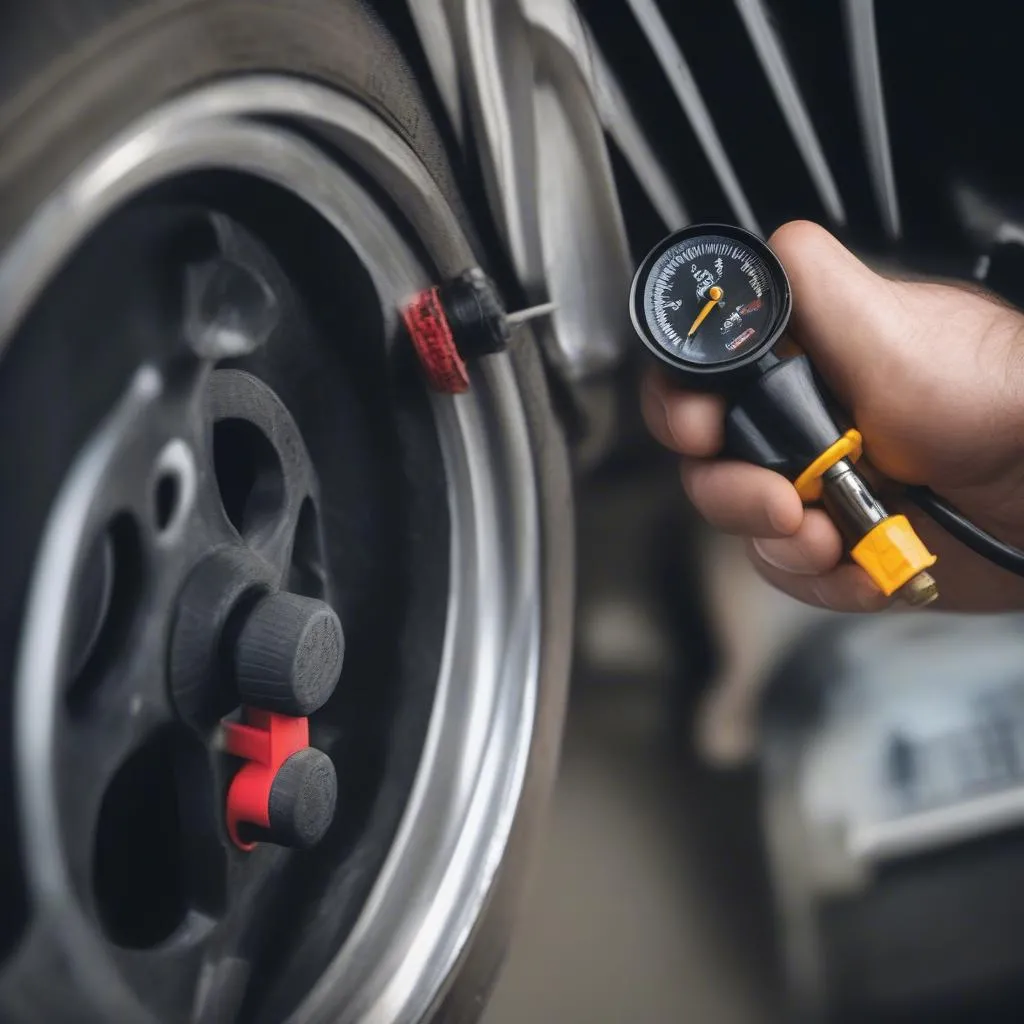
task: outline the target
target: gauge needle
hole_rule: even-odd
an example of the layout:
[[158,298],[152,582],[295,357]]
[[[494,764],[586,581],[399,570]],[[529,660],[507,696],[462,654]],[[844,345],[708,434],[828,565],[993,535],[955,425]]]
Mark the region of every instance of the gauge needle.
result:
[[687,338],[691,338],[696,332],[701,324],[711,311],[724,296],[723,290],[717,286],[712,286],[708,292],[709,300],[701,310],[692,325],[687,334]]

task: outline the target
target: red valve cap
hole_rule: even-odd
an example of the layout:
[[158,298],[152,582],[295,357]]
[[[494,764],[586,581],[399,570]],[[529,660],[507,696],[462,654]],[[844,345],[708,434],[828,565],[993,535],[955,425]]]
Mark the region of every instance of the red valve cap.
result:
[[470,381],[466,365],[460,355],[437,288],[432,288],[418,294],[403,311],[404,320],[429,386],[435,391],[452,394],[465,392],[469,389]]

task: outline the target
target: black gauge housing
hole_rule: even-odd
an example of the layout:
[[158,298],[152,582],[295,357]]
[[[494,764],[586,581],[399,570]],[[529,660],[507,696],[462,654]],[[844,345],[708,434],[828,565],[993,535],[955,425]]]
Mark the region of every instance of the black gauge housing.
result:
[[[792,308],[791,287],[780,260],[762,239],[740,227],[721,224],[699,224],[676,232],[661,241],[646,255],[634,277],[630,294],[631,319],[641,341],[662,364],[686,378],[706,381],[754,366],[773,348],[788,324]],[[685,333],[705,307],[712,304],[716,286],[722,297],[692,336]]]

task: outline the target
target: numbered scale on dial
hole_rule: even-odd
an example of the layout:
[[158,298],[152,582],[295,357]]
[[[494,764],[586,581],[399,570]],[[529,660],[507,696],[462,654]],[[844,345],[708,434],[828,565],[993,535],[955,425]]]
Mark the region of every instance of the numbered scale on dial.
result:
[[726,225],[703,225],[671,234],[648,254],[634,278],[630,304],[633,324],[644,343],[660,359],[676,369],[695,374],[713,374],[751,364],[774,345],[788,323],[792,305],[790,287],[781,263],[764,242],[742,229]]

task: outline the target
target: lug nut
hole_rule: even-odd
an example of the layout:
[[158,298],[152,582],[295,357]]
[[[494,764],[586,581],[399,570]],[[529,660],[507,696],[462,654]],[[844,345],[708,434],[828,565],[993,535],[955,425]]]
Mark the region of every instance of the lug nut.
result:
[[233,658],[235,680],[242,703],[284,715],[306,716],[321,708],[334,691],[342,668],[345,646],[343,629],[337,615],[324,601],[280,591],[260,599],[247,617],[236,639]]
[[269,793],[268,814],[269,823],[267,841],[290,848],[309,849],[319,843],[332,823],[337,801],[337,780],[334,766],[328,755],[312,746],[296,752],[283,762],[275,774]]
[[232,841],[243,851],[251,851],[259,841],[292,848],[307,849],[317,844],[327,832],[335,814],[337,799],[337,778],[333,763],[325,753],[309,746],[308,719],[245,708],[243,721],[224,722],[224,738],[227,751],[245,761],[234,776],[228,789],[226,804],[226,826]]

